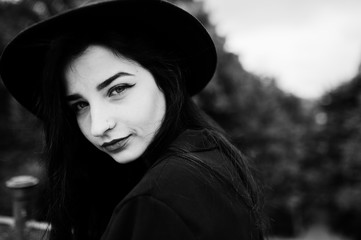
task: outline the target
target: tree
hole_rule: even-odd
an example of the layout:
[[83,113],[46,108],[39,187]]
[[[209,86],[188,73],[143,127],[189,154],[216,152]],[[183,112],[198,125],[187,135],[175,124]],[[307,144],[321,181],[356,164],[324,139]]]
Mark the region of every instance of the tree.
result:
[[[239,60],[238,56],[225,50],[225,39],[217,34],[213,25],[209,23],[207,14],[202,11],[202,7],[192,7],[199,10],[195,13],[211,34],[216,46],[218,57],[218,67],[213,79],[207,87],[196,99],[198,105],[220,125],[224,128],[238,147],[248,155],[258,171],[261,178],[267,183],[266,188],[267,209],[270,217],[275,220],[271,222],[271,234],[291,235],[300,229],[301,220],[296,217],[299,213],[299,206],[303,200],[300,167],[302,162],[306,155],[307,142],[309,137],[308,133],[312,130],[315,123],[312,114],[312,103],[286,93],[279,89],[274,79],[260,77],[245,70]],[[199,1],[193,4],[200,5]]]
[[323,116],[323,121],[314,135],[311,144],[308,158],[304,161],[303,166],[304,171],[309,175],[305,184],[308,193],[313,201],[308,203],[307,209],[320,208],[321,205],[332,227],[348,236],[358,239],[361,239],[361,232],[359,228],[361,221],[361,180],[360,176],[361,166],[361,155],[359,148],[361,141],[361,118],[360,114],[361,108],[361,72],[357,76],[350,81],[341,85],[323,96],[318,105],[318,114]]

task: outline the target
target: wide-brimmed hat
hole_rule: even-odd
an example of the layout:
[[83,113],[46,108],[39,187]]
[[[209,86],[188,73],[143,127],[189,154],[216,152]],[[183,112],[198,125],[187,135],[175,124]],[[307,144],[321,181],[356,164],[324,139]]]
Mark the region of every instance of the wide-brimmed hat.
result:
[[46,56],[53,40],[69,32],[88,33],[95,29],[110,28],[122,34],[124,29],[132,29],[136,31],[145,31],[152,40],[169,52],[176,55],[180,62],[180,66],[187,72],[186,87],[190,95],[194,95],[203,89],[213,76],[216,66],[216,51],[213,41],[201,23],[194,17],[184,10],[168,2],[157,0],[140,1],[128,0],[119,0],[96,3],[68,11],[33,25],[20,33],[7,45],[0,59],[0,74],[5,86],[18,102],[42,119],[40,110],[42,102],[41,85]]

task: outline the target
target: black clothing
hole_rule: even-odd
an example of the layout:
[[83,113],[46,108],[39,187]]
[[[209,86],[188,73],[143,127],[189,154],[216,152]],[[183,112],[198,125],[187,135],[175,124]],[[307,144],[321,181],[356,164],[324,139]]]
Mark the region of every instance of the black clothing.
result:
[[[171,146],[171,148],[190,148],[188,155],[192,155],[195,161],[176,155],[171,155],[159,160],[149,169],[141,180],[123,200],[117,205],[107,228],[103,235],[101,240],[129,240],[156,239],[160,240],[199,239],[205,240],[220,239],[240,239],[244,240],[253,239],[262,239],[262,234],[257,230],[247,202],[243,200],[237,195],[229,182],[235,169],[214,144],[210,144],[204,131],[187,130]],[[216,169],[219,175],[213,173],[211,169]],[[224,176],[229,176],[229,179],[223,179]]]

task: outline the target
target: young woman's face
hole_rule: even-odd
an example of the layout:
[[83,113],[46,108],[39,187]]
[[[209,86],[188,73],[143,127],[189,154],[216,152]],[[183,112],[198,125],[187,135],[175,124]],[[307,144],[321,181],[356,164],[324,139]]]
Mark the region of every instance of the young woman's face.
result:
[[69,104],[76,114],[78,124],[82,133],[94,146],[108,154],[116,161],[120,163],[126,163],[134,160],[142,155],[152,140],[161,125],[165,112],[165,98],[162,92],[158,87],[151,73],[135,62],[126,59],[115,55],[111,50],[101,46],[94,45],[87,48],[83,54],[71,61],[65,71],[66,91],[66,97]]

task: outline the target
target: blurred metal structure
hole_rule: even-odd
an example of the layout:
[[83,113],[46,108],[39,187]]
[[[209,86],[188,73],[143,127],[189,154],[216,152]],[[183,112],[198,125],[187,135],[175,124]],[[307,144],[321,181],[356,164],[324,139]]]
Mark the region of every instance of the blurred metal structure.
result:
[[26,240],[26,223],[31,213],[31,206],[33,193],[36,186],[38,185],[39,181],[38,179],[32,176],[16,176],[6,181],[6,187],[10,189],[12,194],[13,203],[13,207],[14,227],[13,236],[14,240]]

